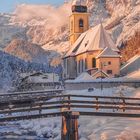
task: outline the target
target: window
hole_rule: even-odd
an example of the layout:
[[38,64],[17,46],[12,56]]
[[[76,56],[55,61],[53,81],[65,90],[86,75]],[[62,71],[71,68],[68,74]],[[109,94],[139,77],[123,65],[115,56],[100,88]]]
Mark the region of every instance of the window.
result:
[[73,21],[71,21],[71,31],[73,31]]
[[81,60],[81,66],[82,64],[81,68],[82,67],[81,71],[83,72],[84,70],[84,62],[85,61]]
[[109,60],[108,65],[111,65],[111,61],[110,62]]
[[89,41],[89,40],[85,43],[85,47],[88,45]]
[[107,70],[107,74],[112,74],[112,70]]
[[96,59],[94,58],[92,58],[92,67],[95,68],[96,66]]
[[87,69],[87,59],[85,59],[85,69]]
[[84,27],[84,23],[83,19],[80,19],[79,22],[79,27]]
[[80,60],[78,63],[78,71],[80,74]]

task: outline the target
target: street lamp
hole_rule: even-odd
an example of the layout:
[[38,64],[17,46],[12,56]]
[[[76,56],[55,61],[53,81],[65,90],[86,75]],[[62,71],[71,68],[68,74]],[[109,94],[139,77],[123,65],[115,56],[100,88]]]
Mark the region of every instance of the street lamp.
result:
[[101,63],[101,92],[103,89],[103,85],[102,80],[103,74],[102,76],[103,67],[108,65],[106,63],[102,63],[101,61],[100,65]]
[[103,89],[102,78],[102,74],[103,64],[101,61],[101,92]]

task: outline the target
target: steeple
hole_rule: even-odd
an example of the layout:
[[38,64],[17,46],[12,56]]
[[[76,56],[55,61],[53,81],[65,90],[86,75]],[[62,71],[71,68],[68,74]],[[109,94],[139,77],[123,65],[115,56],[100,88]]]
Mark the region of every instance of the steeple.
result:
[[73,45],[77,39],[78,39],[81,34],[89,29],[89,15],[87,11],[87,6],[85,1],[83,0],[74,0],[72,3],[72,15],[70,17],[70,44]]

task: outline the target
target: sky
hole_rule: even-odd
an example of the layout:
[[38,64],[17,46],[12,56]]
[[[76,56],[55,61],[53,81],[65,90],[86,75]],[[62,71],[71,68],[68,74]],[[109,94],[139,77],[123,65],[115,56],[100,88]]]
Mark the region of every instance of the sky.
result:
[[47,4],[56,5],[56,6],[61,4],[65,1],[63,0],[0,0],[0,12],[3,13],[13,12],[16,7],[16,5],[23,4],[23,3],[30,4]]

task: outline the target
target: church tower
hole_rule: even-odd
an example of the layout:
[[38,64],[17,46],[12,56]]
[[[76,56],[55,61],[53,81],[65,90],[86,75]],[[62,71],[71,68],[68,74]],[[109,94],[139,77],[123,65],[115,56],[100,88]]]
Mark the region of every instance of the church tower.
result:
[[87,11],[87,6],[85,2],[82,2],[82,0],[74,0],[72,4],[72,15],[70,17],[70,43],[72,46],[81,34],[82,33],[88,30],[89,28],[89,13]]

